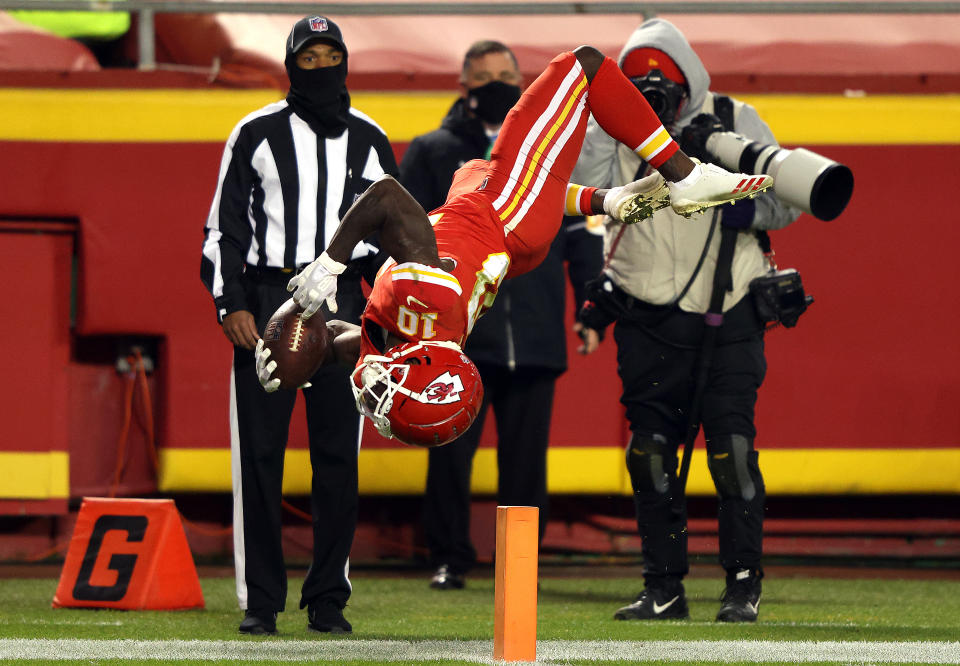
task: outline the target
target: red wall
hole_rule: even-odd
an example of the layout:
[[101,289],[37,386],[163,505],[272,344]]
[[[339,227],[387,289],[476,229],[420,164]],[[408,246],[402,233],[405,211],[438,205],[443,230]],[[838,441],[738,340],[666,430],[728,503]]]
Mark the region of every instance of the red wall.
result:
[[0,392],[0,403],[4,412],[0,450],[39,452],[67,450],[67,366],[70,354],[70,275],[73,238],[67,233],[37,233],[26,224],[0,226],[0,262],[3,275],[0,303],[0,347],[3,351],[3,388]]
[[794,330],[774,332],[766,338],[770,370],[760,399],[758,424],[765,446],[957,447],[960,434],[960,351],[955,338],[960,319],[954,289],[960,273],[954,250],[960,238],[957,215],[951,202],[957,183],[953,165],[960,156],[958,146],[830,147],[823,152],[852,167],[856,181],[853,199],[842,217],[827,224],[807,216],[772,237],[781,267],[798,267],[816,301]]
[[[958,146],[830,146],[820,151],[852,167],[857,185],[849,208],[839,219],[827,224],[807,216],[773,237],[781,267],[797,267],[816,302],[794,330],[777,330],[768,336],[769,373],[759,406],[760,437],[765,447],[957,447],[960,430],[960,352],[954,338],[960,319],[953,290],[960,276],[953,253],[960,240],[952,189],[945,186],[958,158]],[[158,440],[161,445],[180,447],[223,447],[228,443],[226,399],[230,349],[215,322],[213,306],[198,277],[202,228],[213,191],[221,150],[220,144],[12,143],[2,144],[0,216],[77,218],[79,257],[76,334],[140,334],[164,337],[158,364]],[[574,358],[558,390],[552,438],[555,445],[613,445],[623,440],[612,340],[595,357]],[[47,317],[46,301],[17,292],[11,296],[6,285],[3,298],[18,298],[25,318]],[[0,382],[0,404],[9,404],[17,390],[13,383]],[[95,410],[97,395],[77,396]]]

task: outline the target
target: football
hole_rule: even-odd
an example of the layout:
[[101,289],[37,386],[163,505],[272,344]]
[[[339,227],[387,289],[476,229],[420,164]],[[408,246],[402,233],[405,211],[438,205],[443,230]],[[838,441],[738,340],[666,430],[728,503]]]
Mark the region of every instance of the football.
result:
[[273,375],[281,380],[280,387],[286,389],[296,389],[310,380],[326,358],[329,346],[328,332],[323,314],[319,311],[307,319],[302,319],[303,308],[295,303],[292,298],[281,305],[270,318],[263,332],[264,347],[270,350],[270,359],[278,363]]

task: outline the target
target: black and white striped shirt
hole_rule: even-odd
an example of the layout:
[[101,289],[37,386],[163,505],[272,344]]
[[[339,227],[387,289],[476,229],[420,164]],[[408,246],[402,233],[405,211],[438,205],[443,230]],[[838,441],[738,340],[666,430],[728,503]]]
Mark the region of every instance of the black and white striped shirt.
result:
[[[363,191],[383,174],[397,175],[396,162],[385,133],[372,119],[351,107],[346,131],[336,138],[320,138],[283,100],[255,111],[239,122],[227,142],[221,163],[218,184],[205,228],[201,277],[214,299],[219,317],[248,308],[241,279],[245,266],[296,270],[313,261],[326,248],[346,211]],[[358,259],[376,252],[376,247],[359,243],[352,258]]]

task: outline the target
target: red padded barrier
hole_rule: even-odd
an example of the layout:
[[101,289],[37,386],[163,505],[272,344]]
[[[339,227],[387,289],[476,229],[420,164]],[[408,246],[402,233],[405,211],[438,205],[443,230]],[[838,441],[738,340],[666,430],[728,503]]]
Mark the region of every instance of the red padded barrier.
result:
[[[856,175],[856,190],[847,212],[834,222],[824,223],[807,216],[773,238],[782,267],[797,267],[817,301],[795,329],[774,331],[767,337],[769,371],[758,409],[759,434],[765,447],[955,446],[960,426],[960,371],[960,351],[951,339],[960,322],[950,290],[960,277],[952,252],[960,240],[960,229],[946,212],[954,209],[950,187],[928,187],[929,175],[952,173],[957,146],[832,146],[822,152],[849,165]],[[162,445],[180,447],[226,446],[227,442],[227,385],[230,350],[215,322],[212,304],[198,277],[202,228],[213,191],[222,146],[218,144],[155,144],[5,143],[0,178],[5,185],[4,214],[78,216],[80,251],[78,333],[141,333],[167,338],[158,368],[164,414],[157,438]],[[571,353],[571,368],[558,387],[552,438],[559,445],[617,445],[623,440],[612,340],[607,339],[599,356],[583,359]],[[0,404],[9,398],[10,386],[0,386]]]
[[70,355],[70,277],[73,237],[65,233],[36,233],[45,225],[35,224],[33,230],[7,231],[14,226],[0,223],[0,263],[4,276],[0,288],[0,346],[4,351],[3,387],[0,391],[3,419],[0,452],[32,452],[65,451],[67,440],[68,363]]

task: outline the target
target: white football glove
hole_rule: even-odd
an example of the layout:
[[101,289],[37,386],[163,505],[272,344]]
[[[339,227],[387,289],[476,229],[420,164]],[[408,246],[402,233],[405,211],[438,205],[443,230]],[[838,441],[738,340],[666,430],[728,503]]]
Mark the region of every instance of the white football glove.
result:
[[276,391],[280,387],[281,379],[271,377],[277,366],[276,361],[270,361],[269,358],[271,351],[264,347],[264,341],[260,338],[257,343],[255,355],[256,363],[256,370],[259,381],[266,392],[271,393]]
[[603,206],[605,212],[616,220],[628,224],[632,224],[650,217],[656,211],[669,205],[669,191],[663,178],[657,171],[648,176],[621,186],[609,189],[604,198]]
[[332,259],[326,251],[288,282],[287,291],[294,292],[293,300],[304,309],[303,318],[308,318],[317,312],[325,300],[331,313],[336,313],[338,308],[336,301],[337,277],[347,269],[345,265]]

